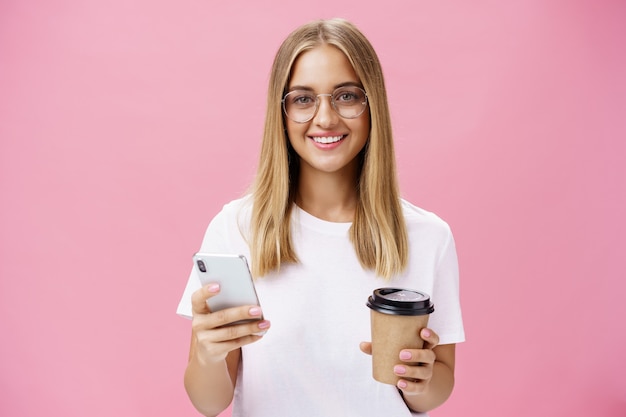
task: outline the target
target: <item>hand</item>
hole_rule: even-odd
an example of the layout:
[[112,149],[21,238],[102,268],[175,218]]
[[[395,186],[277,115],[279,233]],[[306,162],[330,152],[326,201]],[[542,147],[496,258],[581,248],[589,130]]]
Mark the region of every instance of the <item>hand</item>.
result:
[[226,309],[211,313],[206,301],[220,292],[219,284],[210,284],[192,293],[192,330],[198,357],[202,362],[215,362],[225,360],[228,353],[245,345],[255,342],[262,338],[259,332],[265,332],[270,326],[270,322],[266,320],[255,320],[251,322],[239,324],[231,324],[241,320],[252,319],[258,319],[263,316],[260,306],[243,306]]
[[[426,392],[433,374],[433,368],[436,356],[433,350],[439,343],[439,337],[435,332],[427,328],[421,330],[420,335],[424,342],[424,347],[421,349],[403,349],[399,354],[399,363],[394,366],[394,373],[402,378],[397,382],[397,388],[403,392],[403,395],[418,395]],[[371,342],[361,342],[360,349],[367,354],[371,354]]]

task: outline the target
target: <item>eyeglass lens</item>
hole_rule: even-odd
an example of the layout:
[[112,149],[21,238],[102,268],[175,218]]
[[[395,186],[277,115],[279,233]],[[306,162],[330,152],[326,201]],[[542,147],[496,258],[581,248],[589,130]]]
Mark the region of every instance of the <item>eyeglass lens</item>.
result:
[[294,90],[285,95],[283,102],[283,107],[286,114],[291,120],[301,123],[307,122],[313,118],[319,106],[320,96],[330,96],[331,102],[334,109],[341,117],[349,119],[355,118],[362,114],[366,107],[367,103],[367,94],[360,88],[351,86],[338,88],[332,94],[321,94],[317,95],[307,90]]

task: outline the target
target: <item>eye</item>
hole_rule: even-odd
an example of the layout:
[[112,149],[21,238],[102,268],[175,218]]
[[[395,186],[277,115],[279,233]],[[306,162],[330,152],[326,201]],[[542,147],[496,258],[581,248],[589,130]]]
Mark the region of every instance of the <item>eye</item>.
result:
[[333,97],[334,101],[338,104],[347,105],[359,103],[362,101],[363,94],[360,90],[356,89],[343,89],[336,92]]
[[315,104],[316,99],[311,93],[295,91],[289,94],[289,104],[300,107],[309,107]]

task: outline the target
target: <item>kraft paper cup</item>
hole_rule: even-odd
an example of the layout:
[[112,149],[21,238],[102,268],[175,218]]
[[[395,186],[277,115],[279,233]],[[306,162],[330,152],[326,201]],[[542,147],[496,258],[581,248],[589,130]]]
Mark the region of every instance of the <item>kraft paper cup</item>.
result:
[[400,351],[404,349],[422,349],[424,341],[419,336],[420,329],[427,327],[429,315],[435,310],[428,294],[414,290],[395,288],[379,288],[372,293],[366,304],[371,310],[372,363],[373,379],[386,384],[396,385],[400,377],[394,374],[393,370],[394,366],[402,362],[399,358]]

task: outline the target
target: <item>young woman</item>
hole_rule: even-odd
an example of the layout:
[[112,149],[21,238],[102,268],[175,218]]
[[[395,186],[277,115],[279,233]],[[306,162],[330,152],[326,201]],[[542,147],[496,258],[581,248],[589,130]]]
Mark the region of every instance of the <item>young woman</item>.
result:
[[[192,271],[177,313],[193,318],[190,354],[185,377],[186,390],[195,407],[206,416],[216,416],[234,400],[233,416],[417,416],[444,403],[454,387],[455,344],[464,340],[458,289],[457,257],[450,228],[440,218],[399,198],[389,112],[381,67],[373,47],[357,28],[343,19],[309,22],[289,35],[278,51],[271,71],[264,136],[256,181],[250,194],[229,204],[209,223],[200,251],[242,254],[250,261],[261,306],[243,306],[212,313],[205,302],[220,292],[218,284],[202,287]],[[370,311],[364,304],[373,290],[385,286],[413,288],[430,294],[437,308],[420,335],[426,342],[424,349],[403,349],[393,370],[401,378],[396,386],[382,384],[372,379],[370,351]],[[263,314],[268,319],[245,324],[231,323]]]

